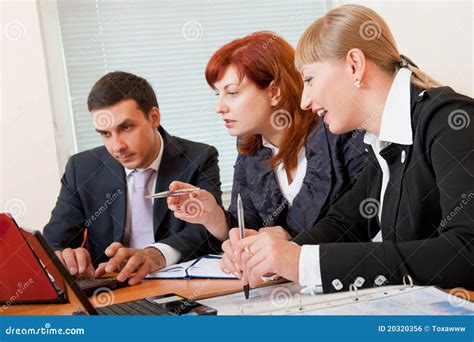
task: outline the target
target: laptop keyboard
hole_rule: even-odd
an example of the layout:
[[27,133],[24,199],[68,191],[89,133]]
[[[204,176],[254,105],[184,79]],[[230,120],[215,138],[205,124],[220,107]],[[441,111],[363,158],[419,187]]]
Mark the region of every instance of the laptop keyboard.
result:
[[101,284],[107,284],[116,279],[117,278],[98,278],[94,279],[81,279],[77,281],[78,284],[81,288],[94,287]]
[[146,300],[137,300],[123,303],[115,304],[103,307],[96,308],[100,315],[171,315],[170,312],[151,303]]

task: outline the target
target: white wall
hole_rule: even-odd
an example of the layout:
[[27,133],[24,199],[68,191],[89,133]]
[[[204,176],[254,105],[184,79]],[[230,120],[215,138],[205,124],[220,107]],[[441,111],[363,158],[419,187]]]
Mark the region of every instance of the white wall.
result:
[[451,86],[455,91],[474,97],[474,67],[473,1],[401,1],[383,0],[381,1],[345,1],[340,3],[358,3],[372,8],[383,17],[390,27],[395,38],[400,52],[410,58],[422,69],[444,85]]
[[33,229],[42,228],[48,220],[59,190],[60,175],[57,160],[53,122],[42,41],[40,34],[40,26],[37,7],[35,1],[3,1],[1,13],[1,50],[2,60],[1,81],[2,85],[1,118],[1,174],[0,211],[10,211],[21,225]]
[[[64,122],[68,123],[67,94],[64,88],[64,75],[58,59],[61,53],[59,48],[45,51],[40,33],[42,29],[49,32],[39,21],[39,11],[35,0],[16,2],[2,2],[1,43],[1,88],[0,189],[0,210],[13,212],[22,226],[33,228],[42,228],[48,220],[59,190],[59,182],[63,169],[59,170],[55,137],[55,129],[60,133],[56,135],[62,142],[71,135],[64,127]],[[377,10],[386,20],[392,29],[401,51],[440,81],[451,86],[458,91],[474,96],[473,76],[473,15],[472,2],[455,3],[426,1],[422,2],[391,1],[365,3]],[[47,86],[53,84],[54,98]],[[45,55],[54,61],[46,64]],[[53,115],[52,102],[57,114]],[[57,26],[55,22],[48,22],[52,26]],[[61,45],[57,42],[47,46]]]

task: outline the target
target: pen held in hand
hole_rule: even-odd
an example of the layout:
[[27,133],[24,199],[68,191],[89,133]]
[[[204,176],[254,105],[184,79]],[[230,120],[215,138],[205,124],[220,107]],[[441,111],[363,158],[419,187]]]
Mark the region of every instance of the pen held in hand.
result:
[[150,199],[161,198],[174,197],[188,194],[198,190],[200,190],[200,188],[188,188],[184,189],[180,189],[175,191],[166,191],[146,196],[145,197],[145,198]]
[[[240,233],[240,239],[246,238],[245,237],[245,230],[244,225],[245,227],[244,219],[244,215],[243,206],[240,194],[238,194],[237,201],[237,210],[238,222]],[[243,286],[243,290],[244,289],[245,298],[248,299],[249,297],[250,288],[248,284]]]

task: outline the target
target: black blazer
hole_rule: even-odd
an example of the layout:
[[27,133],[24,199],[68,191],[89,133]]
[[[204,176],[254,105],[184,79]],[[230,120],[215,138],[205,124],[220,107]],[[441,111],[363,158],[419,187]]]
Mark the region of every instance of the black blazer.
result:
[[[101,146],[72,156],[68,161],[62,183],[60,194],[50,220],[44,229],[44,235],[54,250],[61,250],[67,247],[76,248],[81,246],[86,225],[89,226],[87,244],[94,265],[107,260],[104,250],[113,242],[122,242],[126,220],[127,186],[124,167],[109,154],[105,147]],[[217,150],[212,146],[183,139],[169,135],[161,126],[159,130],[164,142],[164,148],[155,188],[155,192],[166,191],[173,180],[186,182],[207,190],[214,195],[217,201],[221,203],[220,181]],[[202,225],[190,224],[175,218],[169,210],[165,199],[154,199],[153,218],[155,241],[167,244],[181,252],[183,261],[218,250],[220,243],[208,233]]]
[[[294,240],[300,244],[320,244],[320,260],[323,288],[325,292],[335,291],[331,283],[335,279],[342,281],[344,291],[359,276],[365,279],[364,288],[373,286],[375,278],[382,274],[390,285],[402,283],[404,275],[410,275],[416,285],[437,285],[444,288],[462,287],[474,290],[474,126],[474,99],[456,93],[449,87],[434,88],[423,92],[412,85],[411,94],[411,108],[413,136],[413,146],[391,144],[380,152],[387,161],[391,173],[384,199],[380,226],[375,211],[371,210],[369,202],[379,201],[382,178],[382,173],[371,146],[368,165],[352,189],[343,196],[330,210],[329,214],[305,233],[301,234]],[[370,242],[381,226],[384,242]],[[402,163],[402,153],[407,157]]]
[[235,166],[231,204],[227,213],[228,223],[230,228],[238,226],[237,217],[237,193],[241,194],[244,210],[246,228],[257,229],[267,226],[282,225],[292,237],[308,229],[324,215],[329,207],[345,192],[351,187],[364,167],[367,159],[367,151],[366,146],[363,142],[363,133],[359,132],[350,133],[343,135],[335,135],[331,133],[326,125],[321,122],[312,127],[305,144],[307,163],[307,168],[302,187],[290,207],[280,190],[276,176],[267,161],[272,155],[272,151],[264,146],[254,155],[247,155],[239,154]]

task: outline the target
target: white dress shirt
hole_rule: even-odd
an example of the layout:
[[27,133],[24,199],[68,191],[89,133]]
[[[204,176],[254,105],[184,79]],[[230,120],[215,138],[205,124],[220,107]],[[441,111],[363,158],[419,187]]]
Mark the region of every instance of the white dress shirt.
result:
[[[285,199],[286,199],[291,207],[294,199],[302,188],[304,178],[306,174],[307,165],[307,161],[305,151],[305,147],[303,146],[298,154],[297,163],[297,168],[295,176],[292,182],[290,184],[288,180],[288,175],[285,168],[283,163],[278,164],[274,170],[280,190]],[[267,140],[262,136],[262,145],[272,150],[272,155],[276,155],[279,151],[279,148],[274,145]]]
[[[390,175],[388,165],[385,159],[380,156],[380,151],[392,143],[407,145],[413,144],[411,117],[410,81],[412,72],[407,68],[401,68],[397,74],[393,82],[386,101],[382,115],[380,128],[378,136],[367,131],[364,137],[364,142],[372,147],[383,174],[379,206],[377,215],[380,223],[384,196],[388,183]],[[300,285],[315,288],[322,285],[320,264],[319,245],[303,245],[301,250],[299,262],[299,279]],[[372,241],[379,242],[383,240],[381,229]]]
[[[181,257],[181,253],[174,248],[166,244],[160,243],[155,243],[154,234],[154,227],[150,227],[150,233],[148,237],[149,244],[143,247],[154,247],[160,250],[164,256],[166,261],[166,266],[177,263]],[[148,193],[152,194],[155,192],[155,188],[162,157],[164,148],[164,143],[160,133],[158,132],[160,140],[160,150],[157,158],[146,168],[155,170],[154,171],[147,185]],[[133,169],[129,169],[125,168],[127,187],[127,200],[126,223],[125,230],[130,232],[131,218],[131,205],[130,201],[132,194],[135,190],[134,185],[134,178],[132,175]]]

